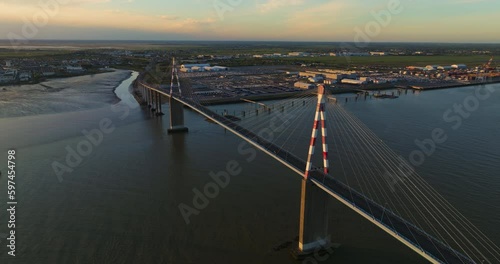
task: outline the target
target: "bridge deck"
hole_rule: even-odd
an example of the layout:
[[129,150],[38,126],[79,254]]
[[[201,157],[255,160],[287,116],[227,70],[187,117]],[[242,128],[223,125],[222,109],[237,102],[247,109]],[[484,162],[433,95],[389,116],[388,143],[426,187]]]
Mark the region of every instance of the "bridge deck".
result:
[[[475,263],[474,261],[441,242],[409,222],[403,219],[347,185],[326,174],[319,170],[311,171],[310,179],[321,188],[371,221],[427,259],[433,262],[440,263]],[[182,103],[224,127],[230,130],[238,136],[265,151],[272,156],[298,173],[302,175],[306,166],[306,162],[274,144],[262,138],[251,131],[246,129],[189,98],[183,97],[178,97],[174,94],[172,98]],[[156,88],[148,87],[148,88],[169,96],[168,92],[162,91]]]

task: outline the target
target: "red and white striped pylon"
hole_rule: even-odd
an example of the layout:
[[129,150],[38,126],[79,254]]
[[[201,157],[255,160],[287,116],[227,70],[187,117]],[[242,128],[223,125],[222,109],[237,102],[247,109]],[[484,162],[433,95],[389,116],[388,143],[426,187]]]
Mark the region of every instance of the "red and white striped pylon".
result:
[[312,132],[309,151],[307,161],[304,178],[308,178],[312,168],[312,162],[311,160],[314,153],[316,140],[318,133],[318,129],[321,122],[322,129],[322,141],[323,153],[324,173],[328,174],[329,170],[328,151],[328,147],[326,142],[327,132],[325,116],[325,88],[321,84],[318,88],[318,100]]

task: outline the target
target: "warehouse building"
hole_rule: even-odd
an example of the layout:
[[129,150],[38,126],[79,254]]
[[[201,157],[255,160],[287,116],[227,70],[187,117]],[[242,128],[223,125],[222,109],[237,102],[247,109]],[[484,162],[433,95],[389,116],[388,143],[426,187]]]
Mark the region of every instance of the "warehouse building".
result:
[[195,72],[204,72],[206,71],[211,72],[228,71],[229,69],[228,67],[220,66],[211,66],[208,64],[190,64],[186,65],[182,65],[180,69],[181,72],[188,72],[186,73]]
[[450,70],[453,68],[450,66],[438,66],[438,68],[436,69],[441,70]]
[[296,82],[294,85],[295,88],[304,89],[313,89],[317,86],[315,85],[310,83],[300,82]]
[[205,67],[210,67],[210,64],[184,64],[179,68],[184,69],[182,68],[192,69],[194,67],[204,68]]
[[300,77],[322,77],[326,79],[333,79],[339,81],[346,78],[350,79],[354,79],[358,78],[358,74],[354,72],[335,73],[325,72],[307,71],[305,72],[300,72]]
[[290,52],[288,55],[291,57],[302,57],[309,56],[310,54],[306,52]]
[[450,66],[454,69],[467,69],[467,66],[464,64],[455,64]]
[[344,79],[340,82],[344,84],[361,85],[366,84],[366,81],[351,79]]

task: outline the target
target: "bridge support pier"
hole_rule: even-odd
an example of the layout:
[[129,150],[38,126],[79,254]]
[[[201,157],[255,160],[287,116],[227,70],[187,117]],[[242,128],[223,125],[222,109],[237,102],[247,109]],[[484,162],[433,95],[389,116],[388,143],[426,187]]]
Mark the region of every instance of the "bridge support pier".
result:
[[149,88],[147,92],[148,96],[148,107],[151,108],[152,106],[152,104],[151,91]]
[[184,133],[188,132],[188,128],[184,126],[184,113],[183,104],[179,102],[174,99],[170,98],[169,102],[170,108],[170,129],[168,129],[168,134],[175,133]]
[[148,107],[150,107],[150,102],[149,93],[149,89],[145,88],[145,97],[147,104]]
[[162,116],[165,114],[162,111],[162,95],[158,93],[157,108],[158,112],[157,110],[157,116]]
[[300,218],[299,235],[298,248],[291,254],[297,259],[301,259],[307,256],[324,251],[330,251],[332,246],[328,233],[328,221],[327,206],[329,198],[328,194],[322,190],[310,181],[304,178],[302,181],[301,195]]
[[152,90],[150,90],[151,104],[151,111],[154,112],[156,111],[156,93]]

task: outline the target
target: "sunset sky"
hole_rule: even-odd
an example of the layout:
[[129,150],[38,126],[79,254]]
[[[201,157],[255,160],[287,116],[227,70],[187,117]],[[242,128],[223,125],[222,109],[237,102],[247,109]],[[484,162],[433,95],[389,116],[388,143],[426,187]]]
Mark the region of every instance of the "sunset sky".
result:
[[[500,43],[500,15],[500,1],[495,0],[336,0],[203,0],[10,0],[0,0],[0,39],[8,39],[13,36],[19,36],[30,39],[141,40],[286,40],[309,41],[355,41],[362,33],[372,41],[425,42],[487,42]],[[385,24],[377,21],[373,14],[390,12],[388,3],[393,3],[398,11],[391,14],[389,23]],[[38,3],[56,3],[61,2],[47,12]],[[28,25],[35,24],[35,33],[27,31]],[[387,16],[383,16],[382,22],[387,21]]]

